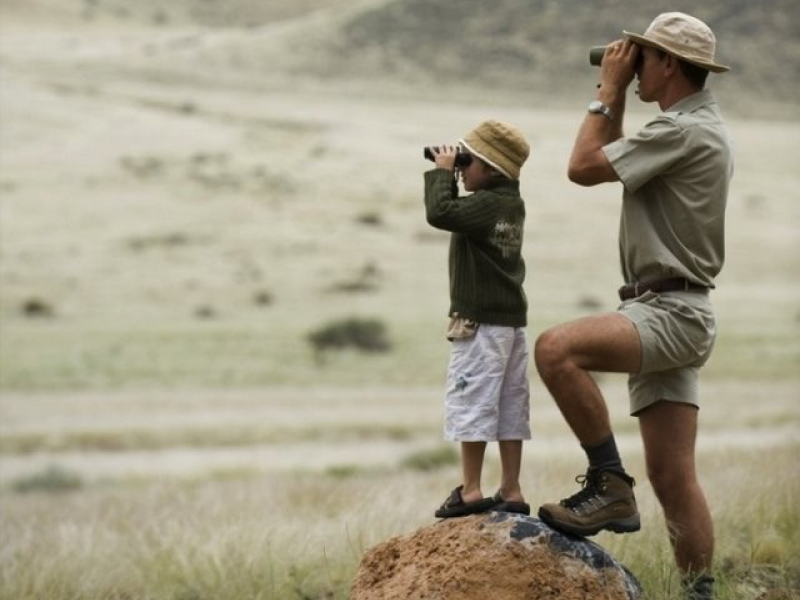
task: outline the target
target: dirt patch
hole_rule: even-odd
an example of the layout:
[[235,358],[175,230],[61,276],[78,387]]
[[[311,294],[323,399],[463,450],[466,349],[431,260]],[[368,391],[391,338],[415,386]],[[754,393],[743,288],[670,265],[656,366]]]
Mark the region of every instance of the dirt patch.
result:
[[371,549],[363,558],[352,588],[351,600],[407,600],[414,599],[467,600],[491,598],[495,600],[542,600],[629,599],[623,574],[619,568],[596,568],[577,558],[563,553],[550,544],[546,534],[521,539],[514,534],[515,520],[495,522],[491,516],[481,515],[443,521],[406,536],[393,538]]

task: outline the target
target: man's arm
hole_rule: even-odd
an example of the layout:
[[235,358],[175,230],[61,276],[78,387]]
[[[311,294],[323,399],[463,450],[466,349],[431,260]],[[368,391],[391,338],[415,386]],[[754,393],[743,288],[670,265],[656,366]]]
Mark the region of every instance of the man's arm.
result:
[[601,70],[601,81],[596,98],[611,110],[611,118],[601,113],[587,112],[576,139],[570,159],[568,170],[568,178],[579,185],[588,186],[620,180],[602,149],[606,145],[622,137],[626,90],[635,75],[634,65],[639,51],[638,47],[626,40],[613,43],[609,46],[603,58]]

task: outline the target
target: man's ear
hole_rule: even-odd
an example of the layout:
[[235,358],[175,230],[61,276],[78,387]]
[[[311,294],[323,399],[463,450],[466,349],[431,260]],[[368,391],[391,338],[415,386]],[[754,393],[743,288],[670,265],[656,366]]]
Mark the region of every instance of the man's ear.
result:
[[664,59],[664,76],[671,76],[676,73],[680,71],[679,61],[676,57],[672,55],[667,53]]

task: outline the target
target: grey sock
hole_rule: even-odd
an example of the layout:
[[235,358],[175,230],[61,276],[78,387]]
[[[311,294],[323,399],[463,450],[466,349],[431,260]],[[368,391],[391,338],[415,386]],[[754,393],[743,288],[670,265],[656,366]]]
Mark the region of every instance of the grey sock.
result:
[[621,460],[613,434],[598,444],[591,446],[582,445],[583,448],[589,461],[590,469],[606,468],[624,472]]

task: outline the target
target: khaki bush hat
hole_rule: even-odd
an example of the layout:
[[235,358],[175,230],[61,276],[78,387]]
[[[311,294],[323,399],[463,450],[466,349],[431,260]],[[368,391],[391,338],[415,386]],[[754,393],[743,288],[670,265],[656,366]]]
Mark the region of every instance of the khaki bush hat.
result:
[[730,68],[715,62],[716,39],[710,28],[702,21],[685,13],[677,12],[669,12],[658,15],[648,27],[643,35],[623,31],[624,35],[634,43],[662,50],[692,64],[716,73],[727,72]]
[[529,156],[530,148],[528,143],[519,130],[507,123],[488,119],[480,124],[458,142],[471,153],[484,161],[512,180],[518,180],[522,166]]

